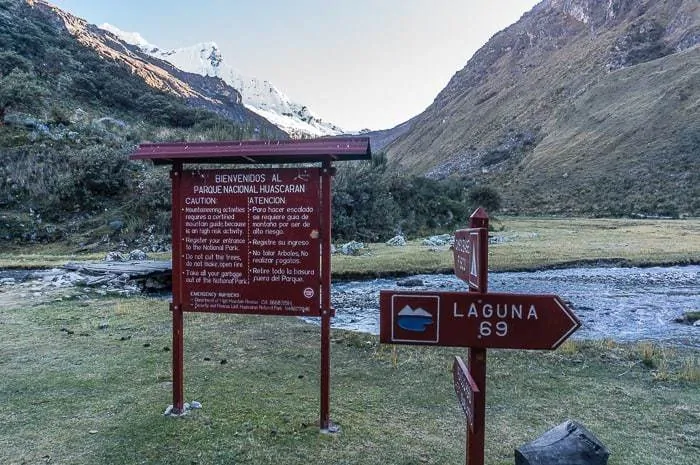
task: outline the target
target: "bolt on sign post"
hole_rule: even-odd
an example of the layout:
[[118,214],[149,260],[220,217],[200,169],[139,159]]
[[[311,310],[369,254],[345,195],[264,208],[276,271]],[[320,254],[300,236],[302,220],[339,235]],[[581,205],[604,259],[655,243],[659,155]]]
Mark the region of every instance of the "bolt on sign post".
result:
[[[293,316],[316,316],[321,318],[320,427],[324,432],[332,429],[329,415],[330,397],[330,319],[333,313],[330,300],[331,182],[334,161],[371,159],[369,138],[351,138],[326,138],[303,141],[246,141],[203,143],[142,144],[130,158],[172,165],[172,260],[173,270],[171,307],[173,318],[173,412],[182,413],[184,406],[184,312],[234,313]],[[184,164],[213,164],[273,164],[296,165],[282,168],[184,169]]]
[[453,366],[455,391],[467,419],[467,465],[484,465],[486,373],[486,350],[490,348],[554,350],[580,327],[580,322],[571,309],[557,295],[544,295],[488,293],[488,215],[479,207],[470,217],[470,228],[456,231],[453,247],[455,274],[467,284],[468,292],[419,291],[413,292],[388,290],[380,292],[380,339],[381,343],[464,347],[468,348],[467,364],[457,356]]

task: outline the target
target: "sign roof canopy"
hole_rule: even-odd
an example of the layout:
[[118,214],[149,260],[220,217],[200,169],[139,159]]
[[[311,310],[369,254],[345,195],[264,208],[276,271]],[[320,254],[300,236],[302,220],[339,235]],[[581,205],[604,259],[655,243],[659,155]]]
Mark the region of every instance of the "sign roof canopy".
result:
[[324,138],[297,140],[259,140],[204,142],[146,143],[140,144],[136,151],[129,158],[133,160],[151,160],[156,164],[193,163],[229,163],[238,164],[303,163],[332,161],[365,160],[371,159],[370,137],[328,137]]

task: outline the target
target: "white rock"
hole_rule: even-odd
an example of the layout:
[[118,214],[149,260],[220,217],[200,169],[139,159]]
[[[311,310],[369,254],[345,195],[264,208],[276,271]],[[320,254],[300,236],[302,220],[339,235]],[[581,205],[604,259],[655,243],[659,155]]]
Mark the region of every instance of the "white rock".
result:
[[364,248],[364,243],[355,241],[350,241],[340,247],[340,252],[344,255],[354,255],[358,253],[360,249]]
[[387,245],[401,247],[406,245],[406,241],[403,235],[397,235],[392,238],[386,242]]

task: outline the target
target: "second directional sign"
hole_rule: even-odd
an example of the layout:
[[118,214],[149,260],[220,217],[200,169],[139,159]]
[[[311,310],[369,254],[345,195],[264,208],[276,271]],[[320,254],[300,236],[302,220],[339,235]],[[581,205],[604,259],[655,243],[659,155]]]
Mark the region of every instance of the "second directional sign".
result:
[[483,348],[539,349],[554,349],[562,343],[581,325],[571,309],[557,295],[545,295],[451,292],[418,292],[380,291],[380,339],[382,343],[413,344]]
[[488,252],[486,246],[488,242],[488,232],[487,228],[473,228],[458,230],[455,233],[455,238],[453,248],[455,273],[457,277],[466,282],[470,288],[478,292],[482,292],[486,291],[482,287],[487,271]]

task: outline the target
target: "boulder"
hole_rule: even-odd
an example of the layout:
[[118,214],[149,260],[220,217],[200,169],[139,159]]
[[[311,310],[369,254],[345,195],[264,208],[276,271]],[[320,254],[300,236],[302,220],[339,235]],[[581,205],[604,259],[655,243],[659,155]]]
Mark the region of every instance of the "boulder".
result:
[[489,235],[488,238],[488,243],[491,244],[501,244],[507,242],[507,238],[505,236],[495,235]]
[[422,241],[422,245],[427,246],[439,246],[450,245],[454,243],[454,237],[449,234],[444,234],[442,235],[437,235],[427,238]]
[[116,231],[120,231],[124,226],[124,221],[120,219],[114,219],[108,223],[109,228],[116,232]]
[[344,255],[355,255],[359,254],[359,251],[364,248],[364,243],[355,241],[350,241],[340,247],[340,253]]
[[136,261],[147,260],[148,258],[147,254],[141,250],[139,249],[135,249],[130,252],[128,256],[128,260],[132,261]]
[[423,286],[425,285],[423,280],[419,278],[405,278],[407,279],[403,279],[396,282],[396,285],[400,287],[418,287]]
[[113,252],[108,252],[104,260],[107,261],[126,261],[126,257],[122,254],[120,252],[112,251]]
[[88,113],[81,108],[77,108],[73,113],[69,119],[71,123],[75,124],[78,123],[86,123],[89,119]]
[[677,323],[679,323],[694,326],[700,326],[700,311],[688,311],[673,320]]
[[535,440],[521,446],[515,450],[515,465],[604,465],[608,464],[609,451],[594,435],[578,422],[572,420],[568,420],[551,429]]
[[117,128],[124,129],[128,127],[127,123],[121,120],[115,118],[109,117],[103,117],[93,121],[95,125],[101,126],[108,129]]
[[397,235],[392,238],[386,242],[387,245],[392,246],[400,247],[405,246],[407,242],[406,241],[403,235]]
[[18,113],[9,113],[5,115],[3,122],[7,125],[11,125],[24,127],[29,129],[33,129],[39,132],[44,133],[48,133],[50,132],[48,127],[45,123],[34,117],[26,114]]

